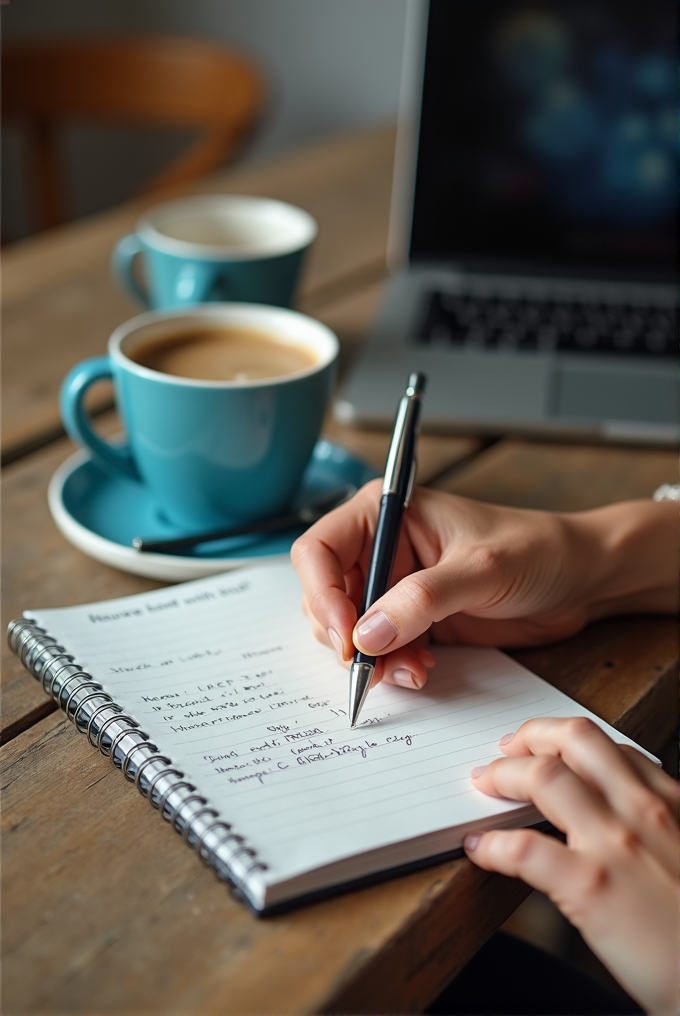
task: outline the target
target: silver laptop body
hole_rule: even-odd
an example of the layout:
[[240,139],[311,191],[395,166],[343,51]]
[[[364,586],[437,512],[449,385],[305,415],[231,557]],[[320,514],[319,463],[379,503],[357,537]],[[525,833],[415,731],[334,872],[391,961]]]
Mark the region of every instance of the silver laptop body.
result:
[[523,0],[410,0],[409,18],[390,233],[390,259],[394,269],[380,314],[334,408],[339,421],[366,426],[390,425],[404,380],[415,369],[429,375],[423,426],[440,431],[535,434],[671,444],[678,440],[678,381],[674,236],[676,179],[674,90],[667,64],[674,66],[673,43],[665,35],[674,18],[672,0],[649,0],[638,16],[624,0],[548,1],[540,6]]

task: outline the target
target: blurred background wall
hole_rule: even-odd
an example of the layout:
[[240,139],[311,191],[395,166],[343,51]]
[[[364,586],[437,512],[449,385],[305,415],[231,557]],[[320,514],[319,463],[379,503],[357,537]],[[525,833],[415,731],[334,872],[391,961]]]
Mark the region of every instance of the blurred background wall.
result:
[[[3,41],[34,36],[44,37],[138,33],[186,35],[205,38],[237,48],[257,61],[268,82],[268,106],[264,118],[243,159],[258,160],[327,133],[389,121],[396,117],[407,0],[12,0],[1,8]],[[75,218],[123,201],[186,145],[187,137],[143,130],[75,125],[64,132],[63,145],[70,185],[69,202]],[[30,234],[33,228],[23,185],[22,141],[19,129],[4,126],[3,131],[2,173],[3,239],[14,240]]]

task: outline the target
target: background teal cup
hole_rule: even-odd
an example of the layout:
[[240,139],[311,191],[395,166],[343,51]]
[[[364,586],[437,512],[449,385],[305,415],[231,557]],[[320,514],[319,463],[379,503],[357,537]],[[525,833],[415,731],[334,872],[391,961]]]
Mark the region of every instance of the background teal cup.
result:
[[[199,306],[187,311],[153,312],[143,314],[118,327],[110,338],[107,355],[78,363],[65,379],[60,393],[63,423],[72,438],[87,449],[95,463],[110,474],[144,483],[167,518],[191,532],[218,525],[252,521],[284,512],[292,500],[319,435],[333,383],[339,344],[335,335],[318,321],[285,309],[245,304],[224,304]],[[235,327],[266,333],[272,340],[307,348],[316,359],[311,367],[275,378],[244,381],[205,381],[183,378],[142,367],[128,357],[140,343],[197,329]],[[113,444],[94,433],[84,406],[84,396],[92,383],[112,377],[118,408],[127,433],[127,444]]]
[[[167,309],[199,303],[232,301],[289,306],[294,293],[305,253],[317,234],[316,222],[307,212],[283,202],[260,197],[215,195],[193,197],[158,205],[140,218],[135,231],[119,241],[112,255],[112,270],[123,288],[148,308]],[[134,270],[137,255],[142,255],[148,287],[143,289]]]

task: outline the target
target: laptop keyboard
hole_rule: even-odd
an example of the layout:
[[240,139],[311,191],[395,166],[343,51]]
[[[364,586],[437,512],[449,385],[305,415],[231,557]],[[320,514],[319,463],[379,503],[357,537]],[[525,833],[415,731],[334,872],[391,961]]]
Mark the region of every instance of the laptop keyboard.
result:
[[538,301],[454,294],[440,291],[426,293],[418,315],[414,337],[417,343],[437,348],[464,347],[476,350],[489,349],[562,351],[604,354],[622,354],[658,358],[677,358],[676,314],[674,309],[560,301]]

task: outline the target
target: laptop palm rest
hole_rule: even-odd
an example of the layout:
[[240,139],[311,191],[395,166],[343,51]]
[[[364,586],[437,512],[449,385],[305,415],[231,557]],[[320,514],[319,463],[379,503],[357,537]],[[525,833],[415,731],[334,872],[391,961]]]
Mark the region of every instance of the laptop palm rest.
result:
[[423,422],[431,424],[505,424],[522,420],[529,426],[545,419],[549,412],[553,389],[554,361],[550,356],[496,353],[492,355],[461,351],[428,351],[420,349],[396,349],[377,343],[367,348],[357,364],[343,391],[343,398],[336,406],[336,416],[345,422],[383,424],[392,420],[396,409],[395,393],[403,386],[404,378],[412,371],[422,371],[428,375],[428,391]]
[[561,417],[588,420],[623,420],[665,424],[672,424],[675,419],[678,394],[677,379],[673,373],[648,367],[641,369],[636,365],[575,363],[561,365],[556,375],[556,414]]

